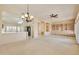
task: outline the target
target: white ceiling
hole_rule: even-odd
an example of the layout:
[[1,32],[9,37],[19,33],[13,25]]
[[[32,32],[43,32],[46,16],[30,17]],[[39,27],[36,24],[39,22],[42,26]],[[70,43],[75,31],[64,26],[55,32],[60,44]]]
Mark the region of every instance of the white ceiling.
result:
[[[29,5],[30,10],[30,14],[34,16],[35,18],[39,18],[47,20],[49,20],[49,19],[53,21],[55,20],[59,20],[57,21],[61,20],[65,20],[70,18],[74,18],[76,14],[77,10],[76,10],[78,5],[62,5],[54,4],[56,5],[52,4],[33,4]],[[16,23],[17,22],[17,18],[21,16],[22,13],[26,11],[25,9],[27,8],[27,5],[22,5],[24,4],[16,5],[18,4],[14,5],[9,4],[11,5],[0,5],[3,7],[1,13],[2,17],[2,21],[3,20],[8,23]],[[54,19],[49,18],[50,13],[51,14],[54,13],[58,14],[58,18]]]

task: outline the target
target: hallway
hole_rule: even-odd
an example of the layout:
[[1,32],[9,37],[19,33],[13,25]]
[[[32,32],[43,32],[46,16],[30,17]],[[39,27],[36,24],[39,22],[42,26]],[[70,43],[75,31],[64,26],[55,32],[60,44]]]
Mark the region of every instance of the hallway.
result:
[[48,54],[52,54],[50,55],[55,54],[53,55],[57,54],[58,55],[65,54],[69,55],[67,54],[79,54],[79,45],[76,44],[75,39],[74,37],[61,36],[57,35],[51,35],[53,36],[48,36],[40,38],[34,39],[30,39],[25,41],[25,40],[20,41],[18,42],[10,43],[2,45],[0,45],[0,54],[31,54],[33,55],[38,54],[36,55],[42,54],[46,54],[44,55]]

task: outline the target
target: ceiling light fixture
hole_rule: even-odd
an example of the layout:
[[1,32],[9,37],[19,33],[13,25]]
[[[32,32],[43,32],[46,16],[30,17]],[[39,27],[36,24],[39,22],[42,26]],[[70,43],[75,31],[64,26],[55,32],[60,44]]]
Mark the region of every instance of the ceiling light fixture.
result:
[[34,18],[31,14],[30,16],[29,9],[29,5],[27,5],[27,13],[22,13],[21,19],[22,18],[24,20],[26,20],[26,22],[31,22]]

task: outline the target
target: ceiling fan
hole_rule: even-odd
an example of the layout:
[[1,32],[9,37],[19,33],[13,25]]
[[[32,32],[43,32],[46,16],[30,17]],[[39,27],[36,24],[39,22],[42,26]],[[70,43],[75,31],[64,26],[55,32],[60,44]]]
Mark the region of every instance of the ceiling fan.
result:
[[58,14],[53,14],[49,15],[51,18],[57,18],[58,16]]

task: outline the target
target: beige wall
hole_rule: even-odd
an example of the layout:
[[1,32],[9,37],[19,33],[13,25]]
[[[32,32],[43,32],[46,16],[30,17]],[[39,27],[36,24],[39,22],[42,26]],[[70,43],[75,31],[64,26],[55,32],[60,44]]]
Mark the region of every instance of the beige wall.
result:
[[[42,20],[36,22],[35,20],[34,27],[34,36],[36,37],[48,35],[55,34],[63,35],[74,36],[74,23],[75,19],[70,19],[68,20],[56,22],[53,23]],[[52,29],[52,25],[59,25],[58,29],[56,28],[57,29]],[[63,27],[62,29],[60,25],[61,25],[62,23]],[[67,25],[67,26],[66,27],[66,25]]]
[[75,21],[75,28],[74,26],[75,32],[76,40],[79,45],[79,13],[78,13],[76,18]]
[[0,33],[1,31],[3,22],[0,20]]
[[51,30],[52,34],[56,34],[67,35],[73,36],[74,34],[74,23],[75,19],[71,19],[69,20],[58,22],[52,23],[51,28],[52,26],[52,32]]
[[4,6],[0,5],[0,32],[1,32],[3,21],[2,22],[2,17],[1,13],[3,9],[3,7]]

